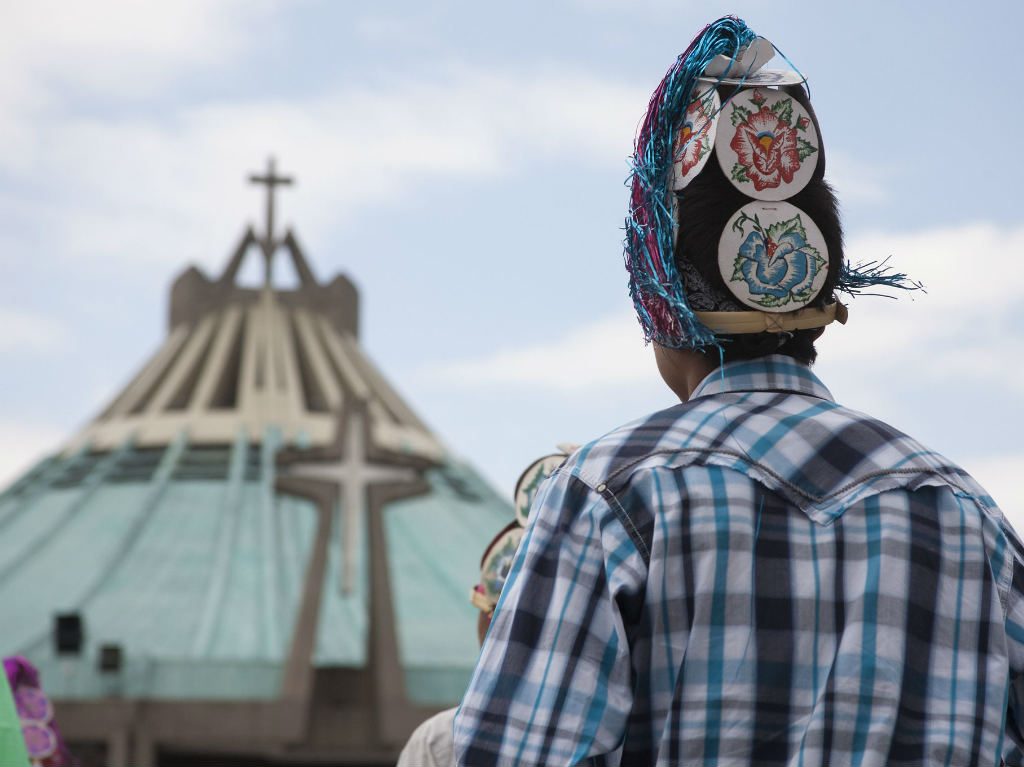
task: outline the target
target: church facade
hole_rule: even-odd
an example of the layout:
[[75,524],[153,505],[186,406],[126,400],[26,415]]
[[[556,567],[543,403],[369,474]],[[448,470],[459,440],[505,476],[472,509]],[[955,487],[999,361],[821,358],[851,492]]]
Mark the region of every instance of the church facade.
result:
[[[274,187],[287,182],[271,167],[253,180],[268,187],[266,223],[261,234],[249,226],[222,274],[214,279],[191,267],[172,284],[167,340],[98,416],[59,450],[0,493],[0,609],[4,617],[0,655],[22,654],[39,668],[66,738],[78,747],[85,762],[143,767],[189,764],[391,765],[412,728],[433,712],[458,702],[476,656],[475,617],[467,598],[483,546],[512,516],[511,506],[485,483],[470,465],[453,457],[374,365],[359,342],[359,293],[347,276],[319,282],[292,231],[274,232]],[[290,257],[300,284],[292,290],[275,289],[271,269],[280,257]],[[266,277],[262,288],[240,287],[237,278],[245,260],[262,257]]]

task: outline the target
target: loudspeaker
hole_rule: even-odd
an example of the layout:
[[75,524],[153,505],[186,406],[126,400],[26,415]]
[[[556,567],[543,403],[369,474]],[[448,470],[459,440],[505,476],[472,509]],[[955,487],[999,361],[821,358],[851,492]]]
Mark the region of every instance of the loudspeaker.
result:
[[55,614],[54,623],[54,637],[56,653],[60,655],[77,655],[81,653],[84,637],[84,624],[80,612]]
[[119,644],[104,644],[99,648],[98,669],[102,672],[117,672],[121,670],[123,661],[122,648]]

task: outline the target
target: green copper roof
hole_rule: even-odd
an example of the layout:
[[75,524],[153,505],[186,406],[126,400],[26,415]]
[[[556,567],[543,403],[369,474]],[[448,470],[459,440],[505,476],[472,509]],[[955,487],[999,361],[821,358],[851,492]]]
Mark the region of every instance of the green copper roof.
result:
[[[129,697],[235,699],[276,697],[315,536],[316,512],[310,502],[273,493],[276,437],[269,432],[259,447],[240,438],[231,446],[193,446],[182,436],[165,449],[135,449],[129,443],[109,452],[80,454],[45,461],[0,496],[0,601],[5,627],[0,638],[0,654],[24,653],[40,667],[47,690],[56,697],[93,698],[115,693]],[[430,494],[390,504],[383,512],[402,666],[410,699],[422,703],[450,704],[458,701],[476,657],[476,612],[467,599],[484,545],[512,516],[512,510],[467,465],[451,462],[427,472]],[[340,588],[342,547],[331,543],[316,644],[315,665],[358,667],[367,663],[367,546],[357,545],[356,579],[349,595]],[[80,658],[55,658],[51,633],[54,613],[77,610],[85,617],[86,645]],[[125,667],[117,675],[97,671],[98,647],[111,642],[123,646]]]

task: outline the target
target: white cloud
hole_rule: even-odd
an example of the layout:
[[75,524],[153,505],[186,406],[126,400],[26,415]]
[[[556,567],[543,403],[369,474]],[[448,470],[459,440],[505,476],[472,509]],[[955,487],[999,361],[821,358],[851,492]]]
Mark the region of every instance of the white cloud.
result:
[[260,18],[277,3],[267,0],[177,0],[171,4],[162,0],[94,0],[88,3],[70,3],[63,0],[34,0],[30,3],[7,3],[4,8],[5,39],[0,54],[5,70],[16,76],[56,84],[131,93],[158,86],[168,75],[233,56],[246,41],[246,26]]
[[0,164],[9,169],[27,172],[51,149],[38,133],[39,121],[65,119],[60,109],[68,94],[112,96],[150,96],[174,78],[229,59],[259,38],[250,31],[278,3],[270,0],[99,0],[84,3],[56,0],[5,3],[3,19],[4,41],[0,48],[0,102],[5,105],[0,117],[0,140],[5,148]]
[[439,364],[422,372],[426,379],[459,386],[502,385],[512,386],[523,385],[569,392],[602,390],[657,378],[656,366],[651,348],[645,347],[641,331],[634,317],[624,312],[567,332],[559,338],[539,342],[522,348],[499,351],[478,359]]
[[1013,332],[1011,323],[1019,301],[1017,280],[1005,278],[1016,273],[1024,256],[1024,227],[999,227],[985,222],[907,234],[874,234],[854,239],[847,252],[852,261],[878,261],[892,255],[891,265],[925,284],[927,293],[898,294],[898,301],[866,296],[852,301],[848,325],[830,330],[821,345],[823,367],[833,368],[863,365],[865,361],[882,357],[908,375],[998,381],[1024,392],[1024,365],[1013,362],[1024,358],[1024,334]]
[[10,309],[0,308],[0,352],[7,353],[18,351],[46,352],[57,349],[67,341],[67,332],[65,327],[53,317],[18,311]]
[[[854,262],[880,260],[892,255],[892,266],[925,283],[928,293],[898,294],[898,300],[864,296],[853,300],[847,326],[832,325],[819,343],[819,367],[826,371],[825,380],[871,380],[863,373],[866,363],[885,360],[887,380],[924,380],[929,377],[993,379],[1024,389],[1024,334],[1010,332],[1005,321],[1018,304],[1019,281],[997,277],[1017,273],[1024,258],[1024,227],[1002,228],[986,223],[906,234],[873,234],[853,239],[847,253]],[[625,314],[602,318],[566,332],[559,338],[435,367],[429,373],[433,379],[466,386],[502,382],[558,390],[580,390],[629,384],[648,379],[653,365],[634,321]],[[881,398],[885,393],[860,389],[861,402]]]
[[1,421],[0,426],[0,492],[45,455],[53,453],[60,447],[62,439],[66,436],[63,430],[53,425],[27,423],[15,421]]
[[891,173],[889,169],[864,162],[862,158],[856,158],[840,150],[832,148],[827,151],[827,166],[826,179],[836,189],[839,199],[848,202],[881,202],[887,198],[887,180]]
[[645,101],[642,90],[585,75],[497,73],[457,70],[427,79],[406,79],[378,89],[349,87],[308,100],[227,103],[182,109],[172,120],[82,118],[39,122],[34,133],[41,150],[31,172],[40,179],[60,179],[60,198],[75,201],[64,206],[47,201],[45,211],[60,242],[55,249],[69,257],[95,256],[111,260],[158,260],[177,265],[197,253],[220,254],[226,235],[253,210],[252,200],[238,193],[243,172],[273,149],[283,158],[283,169],[298,175],[304,194],[284,197],[284,210],[298,212],[312,238],[344,216],[356,217],[364,206],[400,199],[430,179],[464,176],[484,177],[517,171],[529,158],[621,166],[623,153],[622,136],[631,134],[634,117]]
[[[0,121],[0,169],[32,189],[19,218],[38,222],[35,229],[49,234],[44,249],[76,263],[162,262],[176,266],[203,253],[200,260],[210,265],[256,206],[238,190],[246,172],[271,151],[281,156],[283,169],[297,174],[306,194],[283,197],[283,213],[298,213],[307,235],[315,238],[344,217],[357,217],[366,207],[419,191],[424,181],[463,176],[485,177],[514,172],[538,157],[560,163],[595,163],[623,169],[623,136],[630,137],[647,100],[646,88],[597,78],[592,74],[539,65],[534,71],[488,71],[436,62],[372,87],[345,83],[332,91],[325,83],[315,95],[276,100],[263,98],[175,103],[160,94],[167,85],[244,65],[255,56],[275,12],[290,5],[278,0],[102,0],[88,4],[40,0],[4,9],[5,46],[0,46]],[[394,33],[384,17],[365,23],[385,37]],[[134,108],[157,100],[160,110]]]
[[1024,452],[1012,455],[982,458],[965,461],[965,467],[991,495],[1019,534],[1024,535],[1024,485],[1019,481],[1024,470]]

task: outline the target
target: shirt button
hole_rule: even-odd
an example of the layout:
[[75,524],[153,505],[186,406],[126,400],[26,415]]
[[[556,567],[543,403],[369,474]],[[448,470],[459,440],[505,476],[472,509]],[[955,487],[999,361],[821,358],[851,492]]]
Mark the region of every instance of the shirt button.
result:
[[596,489],[597,492],[602,493],[606,490],[606,484],[602,483]]

